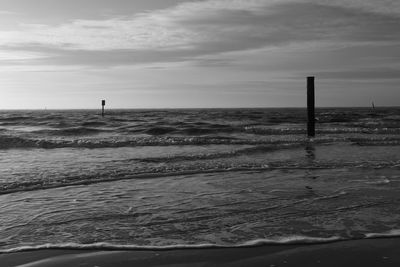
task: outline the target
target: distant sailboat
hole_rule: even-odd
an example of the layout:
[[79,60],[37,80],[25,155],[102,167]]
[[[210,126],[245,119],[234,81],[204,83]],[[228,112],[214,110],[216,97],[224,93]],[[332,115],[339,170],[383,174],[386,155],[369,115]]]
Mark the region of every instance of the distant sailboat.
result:
[[373,116],[373,117],[377,116],[376,111],[375,105],[374,102],[375,101],[371,101],[371,112],[370,110],[369,115]]

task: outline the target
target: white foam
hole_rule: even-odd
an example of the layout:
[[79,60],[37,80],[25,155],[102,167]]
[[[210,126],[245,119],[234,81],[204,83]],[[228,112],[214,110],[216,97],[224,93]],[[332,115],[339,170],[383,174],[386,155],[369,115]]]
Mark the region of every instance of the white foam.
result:
[[386,232],[380,233],[371,233],[365,234],[366,238],[372,238],[389,237],[400,237],[400,229],[393,229],[391,230]]
[[12,253],[26,251],[49,249],[62,249],[85,250],[157,250],[192,249],[223,248],[236,248],[253,247],[265,245],[280,245],[299,244],[297,245],[306,244],[317,244],[330,243],[340,241],[352,240],[369,239],[389,237],[400,237],[400,229],[395,229],[381,233],[370,233],[364,234],[364,238],[349,239],[338,236],[324,237],[315,237],[296,235],[292,236],[264,239],[257,239],[234,245],[224,245],[204,243],[202,244],[190,244],[186,245],[184,244],[160,246],[121,245],[104,242],[89,244],[68,243],[54,244],[45,244],[34,246],[22,246],[14,248],[0,250],[0,253]]
[[313,237],[303,236],[297,235],[299,236],[293,236],[285,237],[274,239],[259,239],[253,240],[246,242],[241,245],[238,246],[241,247],[247,247],[264,245],[285,244],[300,244],[321,243],[326,243],[338,241],[343,240],[343,238],[336,236],[328,237],[324,238],[320,237]]
[[72,249],[83,250],[92,249],[115,250],[161,250],[184,249],[193,249],[216,248],[231,248],[252,247],[264,245],[273,245],[296,244],[328,243],[342,240],[344,239],[338,236],[326,237],[328,238],[301,236],[291,236],[279,238],[263,239],[257,239],[234,245],[222,245],[205,243],[201,244],[196,244],[184,245],[184,244],[160,246],[151,246],[129,245],[120,245],[103,242],[88,244],[69,243],[53,244],[46,244],[34,246],[24,246],[8,249],[0,250],[0,253],[6,253],[47,249]]

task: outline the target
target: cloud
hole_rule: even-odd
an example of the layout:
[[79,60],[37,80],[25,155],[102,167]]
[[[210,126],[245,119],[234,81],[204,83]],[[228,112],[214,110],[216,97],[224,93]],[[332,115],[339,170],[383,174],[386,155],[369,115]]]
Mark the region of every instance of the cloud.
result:
[[[397,68],[364,68],[362,69],[352,69],[343,71],[322,71],[314,73],[320,78],[323,79],[333,79],[356,80],[400,80],[400,68],[396,69]],[[301,77],[305,77],[302,74]]]
[[[344,7],[355,9],[358,9],[363,11],[384,14],[388,14],[392,15],[399,16],[400,12],[400,2],[397,0],[382,0],[378,1],[374,0],[319,0],[318,3],[325,5]],[[309,0],[310,3],[313,0]]]
[[296,43],[305,45],[310,42],[331,42],[355,44],[360,43],[371,43],[380,44],[386,42],[399,43],[400,7],[399,1],[383,0],[379,2],[370,0],[323,0],[318,2],[306,0],[210,0],[184,3],[171,8],[138,14],[131,17],[121,17],[104,20],[77,20],[57,26],[32,24],[22,26],[22,30],[0,32],[0,46],[10,54],[14,51],[24,50],[51,54],[51,57],[31,59],[36,63],[44,63],[103,65],[133,64],[137,63],[183,61],[222,53],[255,49],[266,47],[278,47]]
[[0,15],[15,15],[18,13],[14,12],[5,10],[0,10]]
[[46,54],[33,52],[19,51],[15,51],[11,53],[10,53],[6,51],[1,51],[0,49],[0,65],[6,64],[14,62],[18,62],[28,60],[42,59],[49,56]]

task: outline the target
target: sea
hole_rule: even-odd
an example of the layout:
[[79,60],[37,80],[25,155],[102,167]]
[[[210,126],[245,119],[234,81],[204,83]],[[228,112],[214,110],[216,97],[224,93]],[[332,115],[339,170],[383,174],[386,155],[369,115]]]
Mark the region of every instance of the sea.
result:
[[316,243],[400,235],[400,107],[378,107],[374,108],[317,108],[316,136],[308,139],[306,110],[300,108],[230,109],[107,110],[104,118],[98,110],[36,110],[0,111],[0,252],[7,252],[48,248],[155,249],[252,246],[266,244]]

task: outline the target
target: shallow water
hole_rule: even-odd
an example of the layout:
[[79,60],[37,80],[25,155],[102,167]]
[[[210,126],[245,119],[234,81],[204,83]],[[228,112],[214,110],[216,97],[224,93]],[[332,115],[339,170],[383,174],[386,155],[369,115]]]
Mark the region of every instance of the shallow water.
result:
[[221,246],[234,246],[264,242],[317,242],[325,240],[363,238],[378,233],[397,233],[400,228],[399,211],[400,193],[400,108],[383,108],[375,110],[353,108],[349,109],[321,109],[317,111],[318,125],[316,138],[309,140],[305,137],[305,111],[300,109],[124,110],[110,111],[104,119],[95,111],[1,111],[0,117],[0,251],[44,246],[61,247],[102,246],[149,247],[214,245]]

